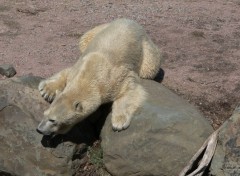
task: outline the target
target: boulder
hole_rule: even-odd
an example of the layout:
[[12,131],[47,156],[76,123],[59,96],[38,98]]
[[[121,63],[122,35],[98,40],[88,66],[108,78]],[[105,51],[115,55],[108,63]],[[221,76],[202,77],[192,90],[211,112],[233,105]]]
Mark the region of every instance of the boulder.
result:
[[23,176],[46,176],[44,175],[53,176],[68,176],[74,174],[77,170],[86,160],[86,156],[87,146],[92,144],[95,140],[96,135],[92,124],[88,121],[84,121],[74,128],[66,135],[60,135],[53,137],[42,136],[36,132],[36,128],[43,115],[43,111],[50,105],[42,99],[38,91],[32,87],[37,87],[39,78],[33,77],[23,77],[21,78],[11,79],[0,81],[0,160],[0,175],[6,175],[11,176],[16,175]]
[[234,112],[232,116],[220,127],[218,143],[210,168],[210,171],[211,175],[216,176],[239,176],[240,174],[240,127],[239,129],[240,121],[240,107],[237,107]]
[[44,78],[38,76],[24,75],[26,76],[15,77],[10,80],[16,83],[23,84],[21,85],[27,86],[34,89],[38,89],[38,85],[40,81],[44,79]]
[[106,168],[112,175],[119,176],[142,176],[146,175],[159,176],[170,176],[177,175],[186,165],[192,157],[198,150],[207,138],[213,131],[212,128],[206,119],[202,117],[200,113],[191,105],[172,92],[162,85],[153,81],[143,79],[142,84],[149,94],[148,98],[140,112],[134,116],[129,128],[120,132],[113,132],[111,124],[111,114],[108,116],[101,132],[102,145],[103,151],[103,157]]
[[0,65],[0,74],[7,77],[13,77],[16,73],[16,72],[15,68],[11,65],[7,64],[2,64],[4,65]]

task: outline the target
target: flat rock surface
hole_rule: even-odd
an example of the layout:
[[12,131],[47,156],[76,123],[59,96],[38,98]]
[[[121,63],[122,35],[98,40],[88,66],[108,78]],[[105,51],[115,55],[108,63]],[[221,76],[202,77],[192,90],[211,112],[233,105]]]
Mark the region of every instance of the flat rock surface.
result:
[[128,129],[120,132],[113,132],[111,124],[111,115],[109,115],[101,132],[104,162],[107,169],[111,174],[119,176],[133,176],[153,175],[157,176],[162,175],[177,175],[189,161],[191,158],[207,138],[213,131],[206,119],[204,119],[194,107],[190,105],[175,94],[160,84],[153,81],[143,80],[142,84],[146,89],[149,94],[149,98],[145,103],[143,108],[133,119]]

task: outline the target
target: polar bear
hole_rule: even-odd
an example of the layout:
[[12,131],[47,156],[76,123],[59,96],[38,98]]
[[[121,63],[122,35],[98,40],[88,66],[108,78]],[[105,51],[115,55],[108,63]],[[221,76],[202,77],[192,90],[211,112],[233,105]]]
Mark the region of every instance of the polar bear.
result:
[[44,98],[51,103],[50,107],[44,113],[44,118],[36,130],[45,135],[49,135],[53,133],[58,134],[63,134],[67,132],[76,124],[84,119],[96,110],[101,104],[113,102],[112,109],[112,115],[111,120],[113,129],[119,131],[127,128],[130,124],[131,119],[136,112],[140,109],[147,95],[143,87],[139,84],[140,78],[153,79],[159,71],[161,62],[159,49],[151,40],[142,27],[132,20],[124,19],[119,19],[110,23],[104,24],[96,27],[84,34],[80,40],[80,47],[81,55],[76,64],[69,68],[63,70],[51,77],[40,82],[39,87],[39,91]]

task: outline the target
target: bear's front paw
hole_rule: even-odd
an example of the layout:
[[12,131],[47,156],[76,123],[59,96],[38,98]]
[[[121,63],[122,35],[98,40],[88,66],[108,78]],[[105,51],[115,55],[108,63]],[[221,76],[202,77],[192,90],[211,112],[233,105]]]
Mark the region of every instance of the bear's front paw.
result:
[[49,84],[47,80],[43,80],[45,81],[41,81],[38,87],[38,88],[40,92],[40,93],[45,100],[51,103],[54,99],[56,95],[56,91],[53,85],[52,86],[50,81]]
[[118,131],[124,130],[125,129],[129,127],[130,123],[130,121],[131,119],[123,115],[119,115],[115,116],[112,116],[112,124],[113,130]]

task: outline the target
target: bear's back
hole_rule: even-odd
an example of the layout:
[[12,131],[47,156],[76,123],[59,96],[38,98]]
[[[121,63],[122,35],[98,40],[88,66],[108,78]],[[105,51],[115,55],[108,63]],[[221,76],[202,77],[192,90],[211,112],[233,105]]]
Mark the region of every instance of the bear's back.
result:
[[133,21],[125,19],[120,19],[113,22],[106,28],[94,37],[94,38],[89,45],[86,54],[92,52],[100,52],[108,56],[109,62],[113,63],[114,64],[122,64],[120,65],[127,64],[132,64],[136,65],[142,57],[142,41],[146,34],[142,27]]

